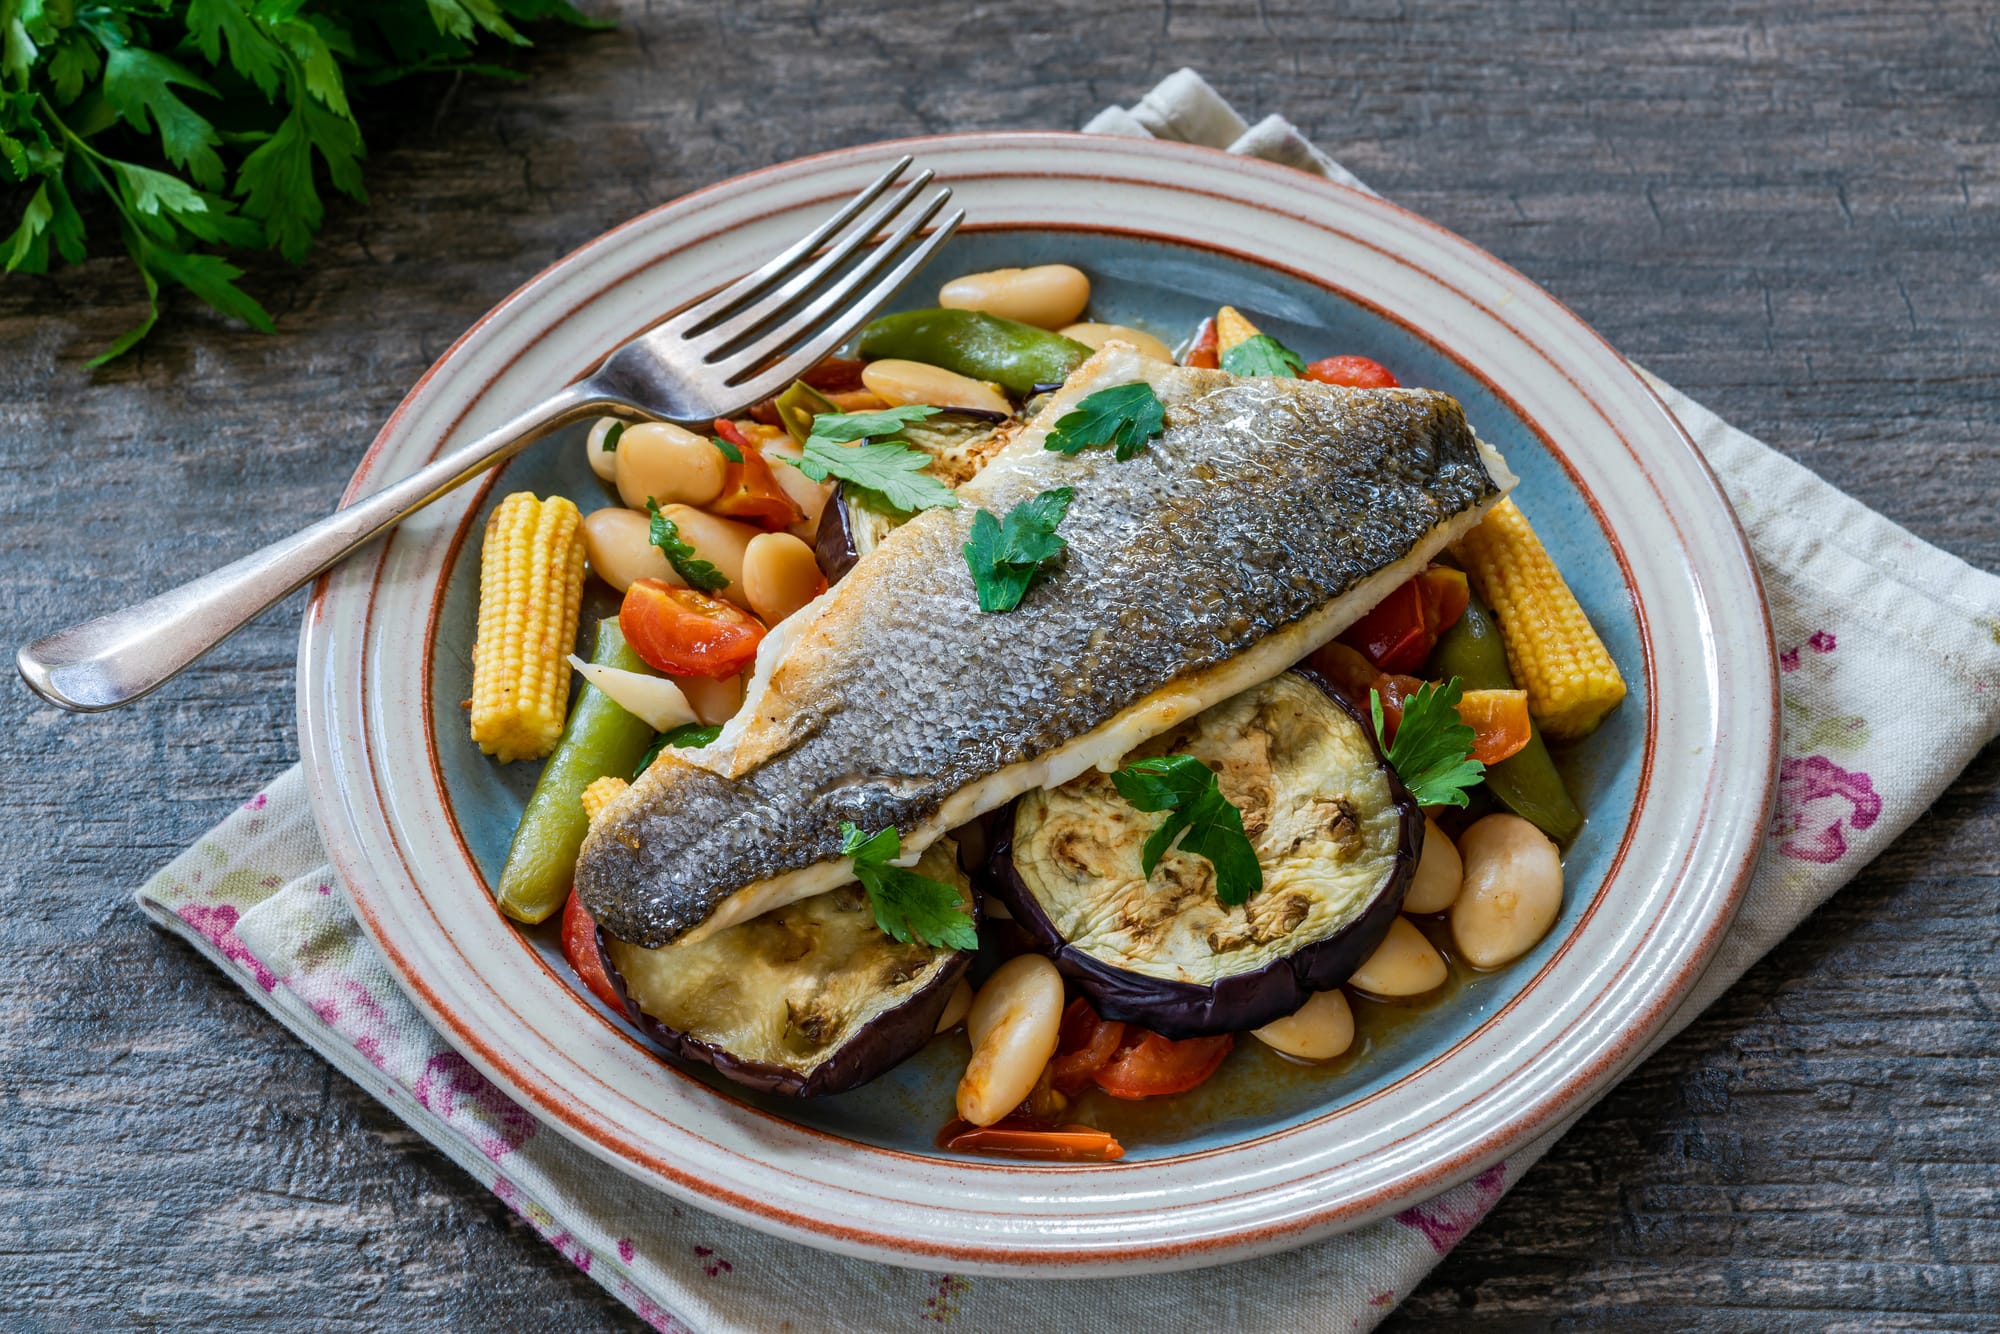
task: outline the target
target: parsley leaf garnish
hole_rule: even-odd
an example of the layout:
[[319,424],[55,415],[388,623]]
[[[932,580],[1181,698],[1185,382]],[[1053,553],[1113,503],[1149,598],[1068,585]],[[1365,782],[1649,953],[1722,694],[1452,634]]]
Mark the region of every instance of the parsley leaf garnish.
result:
[[635,781],[650,767],[665,747],[702,748],[713,742],[722,730],[720,726],[688,723],[659,734],[633,770],[632,776]]
[[1426,683],[1405,700],[1393,744],[1384,739],[1384,718],[1379,691],[1370,690],[1370,711],[1377,738],[1382,741],[1388,761],[1420,805],[1469,805],[1465,790],[1481,780],[1486,765],[1470,757],[1476,733],[1458,717],[1457,706],[1463,694],[1461,679],[1455,676],[1444,684]]
[[930,508],[957,508],[958,502],[951,489],[924,472],[932,461],[929,455],[899,440],[870,440],[874,436],[893,434],[907,423],[937,415],[942,409],[927,405],[908,405],[861,413],[823,413],[814,417],[799,460],[786,460],[814,481],[825,482],[830,476],[840,480],[856,500],[881,513],[897,517]]
[[983,508],[974,515],[968,542],[963,547],[983,612],[1007,612],[1017,607],[1046,564],[1066,550],[1067,541],[1054,531],[1062,523],[1073,497],[1073,489],[1064,487],[1041,492],[1011,509],[1003,522]]
[[896,434],[906,423],[924,420],[942,412],[941,408],[928,405],[908,405],[858,413],[822,413],[813,418],[809,434],[831,442],[841,443]]
[[741,463],[745,460],[740,450],[731,442],[718,435],[711,435],[710,441],[729,463]]
[[1164,407],[1151,386],[1141,381],[1097,391],[1083,398],[1074,409],[1059,419],[1044,441],[1045,449],[1074,455],[1087,448],[1115,445],[1116,459],[1125,462],[1143,451],[1147,444],[1165,430]]
[[600,451],[605,452],[615,452],[618,446],[619,441],[626,428],[626,422],[613,422],[606,430],[600,440]]
[[[304,259],[324,216],[328,187],[366,203],[360,163],[366,156],[357,111],[369,90],[409,76],[455,70],[516,77],[486,54],[496,42],[529,44],[510,19],[599,26],[563,0],[440,0],[389,6],[345,0],[175,0],[171,3],[75,3],[71,0],[0,0],[0,191],[21,205],[17,223],[0,223],[0,267],[10,272],[46,272],[55,262],[82,263],[95,240],[120,239],[146,297],[141,317],[88,364],[99,366],[136,346],[160,319],[164,289],[176,286],[260,331],[274,330],[269,312],[237,284],[244,272],[216,250],[272,247],[294,262]],[[102,210],[94,239],[75,204],[93,196]]]
[[647,510],[650,516],[649,542],[661,550],[677,574],[692,588],[704,593],[712,593],[727,587],[730,581],[710,562],[696,558],[695,548],[681,539],[676,522],[665,517],[653,497],[647,497]]
[[1208,859],[1214,869],[1216,898],[1227,907],[1241,904],[1264,887],[1261,866],[1244,829],[1240,811],[1221,794],[1216,772],[1191,755],[1173,754],[1134,761],[1114,773],[1113,782],[1126,801],[1143,812],[1172,811],[1168,819],[1148,837],[1142,849],[1142,870],[1148,879],[1162,858],[1178,839],[1181,850]]
[[830,475],[845,483],[862,503],[880,512],[899,515],[930,508],[957,508],[959,501],[949,488],[923,471],[931,462],[930,456],[902,442],[844,444],[816,434],[809,436],[800,459],[788,461],[815,481],[825,481]]
[[956,888],[889,863],[902,854],[900,835],[892,826],[868,836],[850,822],[842,822],[842,854],[852,858],[855,875],[868,893],[878,927],[897,942],[907,943],[914,939],[925,945],[963,950],[977,949],[977,930]]
[[1269,335],[1260,333],[1230,348],[1221,358],[1221,369],[1233,375],[1296,378],[1304,368],[1303,358]]

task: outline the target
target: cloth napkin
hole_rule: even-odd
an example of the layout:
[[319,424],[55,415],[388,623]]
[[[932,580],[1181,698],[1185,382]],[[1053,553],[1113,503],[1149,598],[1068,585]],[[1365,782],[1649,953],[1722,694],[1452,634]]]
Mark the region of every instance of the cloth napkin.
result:
[[[1134,1282],[1009,1280],[920,1272],[830,1256],[723,1221],[642,1186],[579,1150],[489,1083],[420,1019],[353,918],[312,822],[301,772],[295,765],[137,891],[143,910],[194,945],[277,1018],[512,1207],[557,1250],[659,1330],[909,1330],[954,1325],[972,1329],[1325,1330],[1371,1329],[1464,1237],[1568,1124],[1470,1181],[1378,1224],[1278,1257]],[[1783,749],[1779,803],[1748,897],[1710,969],[1654,1045],[1664,1043],[1795,925],[1900,834],[2000,729],[2000,580],[1931,547],[1660,382],[1652,381],[1716,470],[1751,537],[1783,656]],[[1265,157],[1358,187],[1361,183],[1275,115],[1251,127],[1191,70],[1180,70],[1133,107],[1108,109],[1087,130],[1175,139]],[[1887,711],[1909,680],[1923,680],[1935,706],[1918,714]]]

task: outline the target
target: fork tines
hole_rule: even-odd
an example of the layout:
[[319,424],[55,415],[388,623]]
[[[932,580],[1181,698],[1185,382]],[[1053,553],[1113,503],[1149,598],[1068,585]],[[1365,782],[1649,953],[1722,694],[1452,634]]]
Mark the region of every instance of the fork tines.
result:
[[[766,264],[672,318],[653,334],[684,342],[683,351],[697,353],[707,370],[754,400],[770,396],[839,346],[868,315],[894,295],[961,223],[964,211],[955,209],[926,234],[925,229],[951,196],[947,186],[922,197],[934,174],[926,169],[897,185],[914,159],[905,155],[822,224]],[[893,223],[886,237],[874,238]]]

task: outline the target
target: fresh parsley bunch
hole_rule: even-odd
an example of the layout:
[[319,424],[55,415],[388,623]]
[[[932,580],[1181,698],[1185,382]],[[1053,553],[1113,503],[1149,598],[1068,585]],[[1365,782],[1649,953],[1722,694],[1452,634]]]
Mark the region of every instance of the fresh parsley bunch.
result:
[[272,248],[296,263],[305,257],[323,218],[322,182],[365,203],[360,164],[366,152],[349,93],[418,74],[466,70],[514,78],[510,71],[475,58],[484,37],[527,46],[515,24],[549,20],[599,27],[564,0],[0,0],[0,228],[19,218],[0,246],[6,272],[45,273],[55,258],[78,264],[91,248],[80,200],[101,196],[149,295],[149,314],[90,362],[94,368],[130,350],[157,322],[161,285],[175,285],[264,332],[274,327],[266,309],[235,284],[242,271],[215,252],[235,248]]

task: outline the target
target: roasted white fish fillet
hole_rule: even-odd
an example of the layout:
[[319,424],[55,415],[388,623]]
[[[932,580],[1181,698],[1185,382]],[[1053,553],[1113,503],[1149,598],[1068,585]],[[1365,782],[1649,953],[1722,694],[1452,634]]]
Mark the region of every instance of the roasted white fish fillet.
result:
[[[896,530],[832,589],[766,639],[742,713],[707,751],[669,750],[591,830],[576,872],[582,900],[608,934],[645,947],[697,938],[853,878],[840,852],[842,823],[899,830],[910,859],[942,833],[1033,788],[1057,785],[1282,670],[1339,633],[1472,524],[1514,481],[1498,455],[1475,438],[1454,398],[1424,390],[1360,390],[1164,365],[1112,343],[1079,367],[1047,406],[959,491],[960,508],[927,510]],[[981,613],[963,551],[975,508],[1003,515],[1021,501],[1060,485],[1073,488],[1065,557],[1012,613]],[[1166,431],[1129,462],[1099,448],[1071,456],[1043,448],[1052,425],[1088,393],[1145,379],[1166,406]]]

